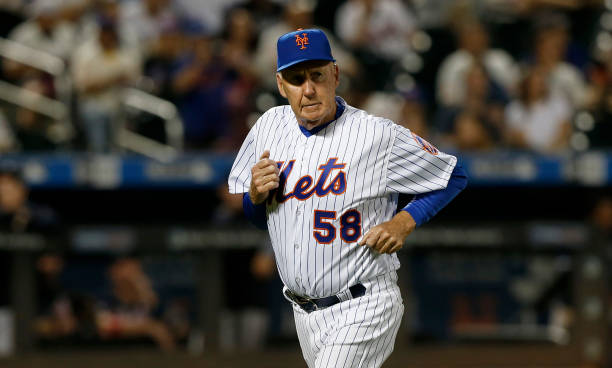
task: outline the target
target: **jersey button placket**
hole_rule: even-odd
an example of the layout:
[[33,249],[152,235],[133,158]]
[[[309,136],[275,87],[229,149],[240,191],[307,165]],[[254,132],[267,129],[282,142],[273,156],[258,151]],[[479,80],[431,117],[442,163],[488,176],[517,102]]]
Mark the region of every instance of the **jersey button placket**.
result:
[[[294,168],[299,175],[298,177],[307,174],[302,170],[305,166],[304,162],[306,146],[306,140],[304,136],[304,140],[298,144],[296,151],[296,160]],[[297,200],[295,215],[295,229],[302,229],[304,221],[302,214],[303,214],[303,205],[304,207],[303,201]],[[296,232],[293,239],[294,243],[294,249],[296,253],[301,252],[300,247],[301,236],[301,232]],[[295,283],[298,289],[302,289],[301,278],[299,277],[295,277]],[[295,258],[301,258],[298,254]],[[298,264],[298,270],[300,267]]]
[[[300,143],[296,152],[298,160],[296,160],[297,167],[300,171],[301,175],[305,175],[307,173],[302,171],[304,167],[307,169],[306,159],[307,159],[305,154],[308,144],[307,140],[304,142]],[[296,211],[297,221],[300,222],[301,220],[300,216],[305,212],[303,211],[304,203],[298,200],[297,202]]]

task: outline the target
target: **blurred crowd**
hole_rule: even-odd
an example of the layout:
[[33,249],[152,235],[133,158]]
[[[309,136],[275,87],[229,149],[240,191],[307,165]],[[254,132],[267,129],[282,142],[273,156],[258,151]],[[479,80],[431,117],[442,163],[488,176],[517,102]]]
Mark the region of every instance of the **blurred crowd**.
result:
[[[103,236],[104,252],[75,251],[74,238],[81,238],[85,243],[97,240],[72,234],[69,225],[59,212],[33,199],[19,167],[5,163],[0,168],[0,235],[5,241],[0,246],[0,283],[7,286],[0,291],[0,315],[12,309],[11,315],[16,315],[18,310],[32,308],[34,318],[23,328],[29,328],[37,347],[80,346],[155,346],[163,351],[186,349],[193,353],[201,353],[205,337],[198,323],[206,307],[198,297],[199,282],[210,287],[210,280],[203,278],[199,253],[168,254],[152,252],[148,249],[114,248],[113,244],[121,235]],[[254,349],[293,338],[292,324],[283,320],[290,314],[290,307],[280,293],[282,289],[270,243],[264,242],[254,249],[228,243],[218,259],[221,292],[218,297],[221,309],[219,344],[224,349],[246,348]],[[244,228],[249,226],[243,214],[241,197],[229,194],[226,186],[216,190],[220,200],[208,221],[215,229]],[[45,236],[45,249],[29,254],[32,262],[25,266],[15,261],[25,253],[13,251],[28,242],[28,235]],[[32,306],[16,298],[14,294],[33,286]],[[31,267],[33,283],[18,274],[18,267]],[[2,349],[11,329],[0,330],[0,357],[7,352]],[[15,235],[9,247],[5,240]],[[200,218],[198,224],[206,222]]]
[[[69,128],[39,108],[1,104],[0,117],[0,151],[80,150],[109,152],[117,150],[117,132],[120,126],[161,142],[169,141],[161,123],[145,113],[130,115],[125,105],[125,87],[134,87],[174,103],[182,121],[183,145],[186,150],[235,151],[258,116],[272,106],[287,103],[277,94],[275,82],[276,40],[281,34],[300,28],[321,27],[331,39],[333,52],[341,72],[340,95],[353,105],[394,120],[449,150],[478,151],[505,148],[547,153],[594,149],[612,146],[612,4],[600,0],[230,0],[11,0],[0,3],[0,36],[45,54],[38,58],[33,54],[20,58],[14,46],[2,54],[1,80],[28,92],[65,103]],[[62,74],[40,66],[49,54],[67,65]],[[3,42],[0,51],[8,49]]]

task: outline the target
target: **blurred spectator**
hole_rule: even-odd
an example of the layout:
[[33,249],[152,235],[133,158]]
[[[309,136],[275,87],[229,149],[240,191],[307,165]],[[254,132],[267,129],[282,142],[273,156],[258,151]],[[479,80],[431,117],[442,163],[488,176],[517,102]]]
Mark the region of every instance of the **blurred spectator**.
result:
[[499,131],[503,128],[504,108],[508,101],[508,97],[505,92],[489,75],[484,64],[477,63],[473,63],[466,71],[464,82],[465,84],[465,96],[462,102],[462,108],[472,113],[483,116],[493,128]]
[[422,102],[420,93],[416,87],[411,92],[402,94],[382,92],[373,92],[368,95],[360,107],[374,115],[380,116],[396,122],[401,125],[409,129],[414,133],[423,137],[428,137],[428,127],[426,123],[425,108]]
[[176,22],[178,15],[171,5],[171,0],[144,0],[140,1],[127,1],[122,3],[121,14],[123,24],[130,28],[132,33],[136,35],[142,53],[146,55],[159,37],[161,31],[166,23],[172,23]]
[[510,55],[501,49],[490,49],[489,44],[489,36],[484,26],[479,22],[472,20],[467,20],[460,23],[457,28],[458,44],[459,48],[445,59],[439,69],[437,80],[437,96],[439,103],[445,106],[459,106],[465,102],[466,90],[464,85],[465,75],[474,63],[482,63],[492,80],[508,92],[513,92],[519,79],[518,69]]
[[[63,6],[59,0],[37,0],[27,8],[31,18],[14,28],[7,37],[11,40],[28,47],[60,58],[65,61],[68,60],[76,39],[76,35],[75,28],[62,20],[61,13]],[[50,79],[50,77],[46,75],[41,71],[26,65],[20,63],[11,59],[5,59],[3,62],[3,70],[6,77],[19,83],[22,79],[34,76]]]
[[411,36],[417,29],[417,20],[401,0],[350,0],[340,6],[336,14],[336,32],[341,40],[352,49],[360,63],[368,70],[370,75],[376,75],[376,78],[366,78],[367,88],[378,89],[385,88],[394,62],[398,62],[402,57],[411,51]]
[[[37,151],[54,151],[59,145],[51,138],[54,136],[53,132],[55,125],[50,119],[32,110],[22,107],[18,107],[16,111],[15,120],[15,133],[17,140],[17,145],[19,150],[24,152]],[[23,88],[40,95],[49,97],[51,95],[50,86],[40,79],[32,78],[23,83]]]
[[[316,27],[324,31],[330,42],[333,51],[333,55],[339,66],[341,78],[346,78],[347,76],[360,77],[358,74],[359,66],[355,58],[348,52],[340,44],[333,36],[331,32],[317,26],[313,25],[314,0],[289,0],[285,5],[283,12],[283,17],[275,24],[264,30],[260,35],[254,61],[254,66],[259,79],[260,84],[267,90],[275,94],[277,90],[276,81],[274,77],[276,70],[276,47],[278,38],[283,34],[294,31],[299,28],[305,29]],[[341,87],[346,83],[342,82]]]
[[468,112],[463,112],[457,116],[454,122],[452,134],[449,139],[455,147],[462,151],[470,151],[487,150],[493,148],[494,141],[490,133],[486,128],[486,124],[480,116],[476,114]]
[[87,12],[79,19],[79,44],[89,41],[98,37],[100,30],[100,19],[104,19],[108,22],[116,24],[121,44],[136,49],[140,49],[141,45],[138,38],[135,28],[128,24],[128,19],[122,16],[122,11],[121,2],[117,0],[94,0],[93,5],[88,8],[89,12]]
[[401,114],[398,123],[421,137],[429,137],[429,127],[427,121],[426,107],[423,101],[423,97],[417,88],[416,88],[408,93],[403,93],[404,102],[402,106]]
[[56,231],[58,222],[57,217],[54,211],[47,207],[29,202],[29,190],[18,171],[13,169],[2,169],[0,172],[0,231],[9,232],[37,232],[50,233]]
[[401,117],[401,107],[403,103],[403,99],[401,95],[397,93],[391,93],[379,91],[375,91],[367,95],[360,107],[374,115],[383,117],[393,121],[399,122]]
[[0,109],[0,153],[3,153],[11,151],[16,148],[16,139],[13,133],[13,131],[7,118],[2,109]]
[[[158,303],[158,297],[151,284],[149,277],[145,274],[139,261],[131,258],[120,258],[110,265],[107,276],[111,284],[111,297],[108,301],[96,300],[93,296],[78,293],[65,287],[62,280],[66,261],[60,255],[49,253],[41,256],[37,262],[38,315],[34,327],[37,336],[47,343],[57,344],[63,341],[83,343],[116,340],[134,340],[149,339],[153,341],[163,350],[170,351],[175,348],[175,336],[166,324],[154,316]],[[164,316],[171,321],[183,338],[188,331],[189,326],[185,326],[180,305],[170,305]]]
[[157,295],[153,289],[150,279],[143,270],[141,264],[138,260],[130,258],[120,258],[110,266],[108,275],[111,282],[114,302],[108,309],[101,308],[97,311],[96,320],[100,336],[104,339],[119,338],[130,338],[147,337],[153,339],[160,348],[166,351],[175,350],[175,339],[164,324],[152,316],[154,310],[157,306],[159,301]]
[[363,103],[359,104],[360,108],[371,112],[376,115],[384,117],[396,122],[404,127],[409,129],[414,133],[422,137],[429,138],[429,127],[427,123],[427,114],[421,90],[416,84],[413,88],[399,93],[373,92],[368,95]]
[[533,42],[533,33],[529,31],[534,19],[546,19],[551,12],[561,12],[571,17],[574,29],[573,38],[578,41],[571,50],[571,57],[581,68],[586,61],[587,55],[583,48],[591,41],[593,25],[597,23],[597,19],[601,9],[601,0],[483,0],[478,2],[476,9],[480,18],[488,24],[497,43],[516,58],[523,57],[527,50],[531,49]]
[[[29,233],[52,234],[58,230],[58,222],[57,217],[54,211],[47,207],[33,203],[29,199],[29,190],[22,178],[19,168],[5,163],[0,169],[0,233],[6,234],[15,233]],[[3,285],[9,285],[10,276],[12,264],[10,255],[7,250],[0,250],[0,282]],[[0,306],[8,305],[10,301],[10,288],[5,287],[0,290]]]
[[244,2],[247,0],[208,0],[204,1],[200,0],[174,0],[181,13],[189,16],[195,19],[202,24],[211,35],[217,35],[223,30],[225,15],[226,11],[236,5]]
[[[226,136],[230,130],[228,123],[229,116],[227,96],[232,80],[228,67],[223,61],[215,47],[215,40],[204,32],[200,26],[199,31],[195,29],[189,30],[193,35],[191,39],[193,50],[179,59],[172,78],[172,89],[184,126],[185,145],[186,149],[197,150],[214,148],[220,137]],[[197,28],[194,23],[190,27]]]
[[415,17],[405,5],[400,0],[351,0],[344,3],[338,10],[336,17],[336,30],[341,40],[354,49],[367,51],[376,55],[381,55],[388,60],[399,60],[407,51],[411,50],[410,41],[410,36],[417,28],[417,22]]
[[483,149],[490,148],[493,143],[500,143],[504,126],[504,109],[508,99],[502,88],[490,78],[484,65],[475,60],[464,73],[461,83],[465,91],[461,105],[454,107],[446,107],[439,110],[436,119],[436,124],[439,131],[443,136],[443,140],[462,149]]
[[462,2],[454,0],[413,0],[411,2],[420,27],[428,30],[431,29],[437,29],[445,27],[453,20],[453,16],[457,7],[462,5]]
[[278,21],[281,16],[282,11],[282,7],[277,3],[272,0],[248,0],[244,3],[236,6],[238,8],[246,9],[251,15],[254,20],[255,26],[258,34],[262,33],[265,30]]
[[82,18],[93,4],[98,0],[64,0],[62,9],[60,13],[61,19],[71,24],[76,25],[80,22]]
[[538,69],[531,69],[524,78],[519,87],[519,98],[510,103],[506,109],[507,139],[510,144],[517,147],[531,149],[541,152],[559,151],[567,148],[572,129],[570,122],[572,112],[564,97],[554,93],[546,82],[546,74]]
[[9,36],[10,39],[24,45],[59,57],[67,61],[70,57],[76,36],[74,28],[64,21],[61,16],[64,5],[60,0],[36,0],[29,8],[30,19],[16,27]]
[[257,40],[257,34],[255,22],[248,10],[237,8],[229,12],[222,42],[221,58],[228,67],[232,79],[226,97],[228,107],[229,131],[223,142],[219,144],[218,148],[233,150],[239,149],[241,143],[248,132],[247,117],[254,109],[252,96],[256,87],[257,79],[252,62]]
[[78,320],[74,314],[70,298],[61,281],[61,277],[64,267],[64,260],[61,256],[49,253],[41,255],[36,262],[37,284],[37,317],[34,323],[34,330],[38,338],[46,340],[55,340],[70,337],[74,335],[78,327]]
[[112,124],[119,112],[121,97],[121,87],[136,80],[140,75],[140,58],[138,53],[122,45],[118,36],[116,24],[101,17],[99,33],[96,38],[84,43],[75,51],[72,70],[75,86],[78,92],[79,108],[79,116],[83,125],[88,149],[93,152],[106,152],[110,151],[114,136]]
[[172,77],[179,61],[188,51],[188,43],[180,28],[180,24],[168,22],[161,30],[159,38],[154,44],[144,62],[144,75],[151,81],[150,92],[165,99],[173,101],[175,97],[172,91]]
[[257,35],[254,20],[250,13],[244,9],[238,8],[228,12],[227,21],[223,36],[222,57],[229,67],[238,73],[241,73],[249,77],[253,76],[252,65],[249,60],[255,49],[257,42]]
[[416,86],[410,90],[402,93],[396,93],[376,91],[366,94],[359,106],[361,109],[365,110],[374,115],[383,117],[396,122],[404,127],[409,129],[414,133],[425,138],[429,137],[429,129],[426,117],[426,107],[423,102],[423,97],[419,88]]
[[612,199],[609,195],[601,198],[597,201],[591,213],[591,223],[600,231],[609,238],[612,234]]
[[[0,167],[0,233],[6,234],[15,233],[35,233],[49,235],[56,233],[58,229],[58,221],[56,213],[49,208],[29,201],[29,190],[22,178],[18,167],[7,166],[5,167]],[[4,285],[9,285],[10,275],[12,265],[11,258],[5,249],[0,252],[0,282]],[[5,287],[0,290],[0,306],[8,304],[10,300],[10,288]]]
[[547,80],[552,93],[563,95],[572,105],[574,108],[585,107],[592,103],[592,98],[586,84],[582,73],[574,66],[564,61],[566,56],[569,34],[569,22],[562,14],[547,14],[539,17],[535,26],[536,30],[534,38],[534,66],[537,67]]

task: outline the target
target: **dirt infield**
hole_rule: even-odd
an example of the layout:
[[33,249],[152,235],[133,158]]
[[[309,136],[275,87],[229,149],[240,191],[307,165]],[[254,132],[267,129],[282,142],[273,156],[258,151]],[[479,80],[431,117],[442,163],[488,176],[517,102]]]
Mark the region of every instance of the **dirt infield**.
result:
[[[0,367],[5,368],[141,368],[205,368],[209,367],[230,368],[271,368],[306,367],[298,347],[275,351],[271,350],[260,352],[206,353],[198,357],[184,353],[164,354],[147,349],[129,350],[125,349],[113,350],[98,350],[71,352],[66,351],[31,354],[8,359],[0,359]],[[467,345],[439,347],[434,345],[396,349],[384,367],[389,368],[508,368],[577,368],[581,366],[571,349],[545,345],[541,346],[526,345],[516,346]]]

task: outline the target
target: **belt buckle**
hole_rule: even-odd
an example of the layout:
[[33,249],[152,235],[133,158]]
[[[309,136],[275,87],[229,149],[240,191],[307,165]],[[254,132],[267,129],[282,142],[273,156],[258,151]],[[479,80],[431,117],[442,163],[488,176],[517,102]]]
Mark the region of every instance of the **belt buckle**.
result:
[[319,308],[317,304],[311,299],[307,299],[307,303],[311,306],[312,306],[311,312],[314,311],[320,310],[319,309]]
[[299,305],[302,309],[306,310],[306,305],[308,305],[312,307],[311,311],[315,311],[319,309],[317,304],[310,298],[301,296],[294,293],[290,290],[287,290],[287,293],[290,298]]
[[307,312],[308,313],[319,310],[319,308],[318,306],[312,299],[308,298],[304,298],[302,302],[299,304],[301,308]]

